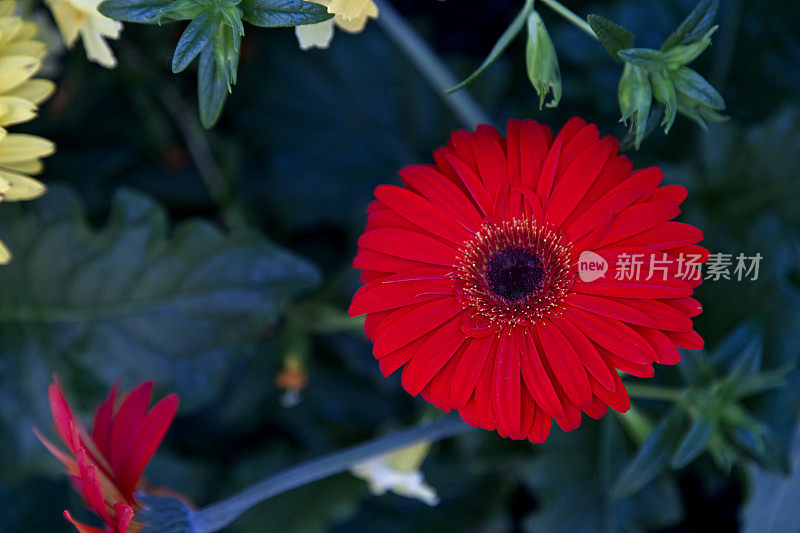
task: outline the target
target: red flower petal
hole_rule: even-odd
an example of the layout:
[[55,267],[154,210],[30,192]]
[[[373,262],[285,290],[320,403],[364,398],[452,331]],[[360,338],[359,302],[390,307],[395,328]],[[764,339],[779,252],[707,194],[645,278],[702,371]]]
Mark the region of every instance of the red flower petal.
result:
[[[568,304],[581,309],[600,315],[617,319],[628,323],[651,327],[657,327],[655,320],[642,311],[638,310],[633,306],[616,299],[595,296],[583,294],[575,293],[570,295],[567,299]],[[634,302],[637,300],[626,300],[626,302]]]
[[456,250],[449,245],[437,239],[424,234],[402,229],[379,228],[365,232],[358,241],[359,245],[388,255],[425,263],[444,266],[452,266],[455,261]]
[[653,348],[632,329],[618,320],[609,318],[602,319],[595,314],[572,308],[567,308],[564,315],[578,327],[592,340],[599,345],[605,348],[619,357],[638,364],[648,364],[656,360],[657,356]]
[[408,188],[418,192],[434,204],[440,206],[448,212],[453,218],[458,220],[473,232],[480,227],[482,220],[480,215],[473,204],[457,186],[440,173],[433,169],[422,165],[407,166],[399,172],[402,180]]
[[590,384],[585,369],[573,347],[556,326],[551,323],[546,323],[535,329],[546,359],[566,395],[576,407],[583,408],[592,402]]
[[608,390],[613,391],[617,385],[614,378],[615,372],[609,369],[606,362],[600,355],[595,345],[576,327],[569,321],[559,317],[552,321],[564,335],[568,339],[579,356],[590,377],[592,377]]
[[449,241],[454,244],[459,245],[472,236],[471,232],[458,222],[443,209],[415,193],[403,188],[389,185],[381,185],[375,189],[375,196],[401,216],[418,227]]
[[420,348],[405,367],[402,376],[402,383],[407,392],[413,396],[418,395],[430,381],[435,374],[439,372],[466,340],[459,332],[460,323],[455,320],[449,320],[433,333]]
[[525,385],[532,397],[550,416],[557,417],[563,416],[564,411],[555,389],[546,371],[538,350],[530,334],[523,334],[522,339],[525,343],[517,347],[524,350],[524,354],[521,358],[521,370]]
[[511,337],[520,335],[518,331],[500,333],[494,377],[494,388],[493,392],[495,412],[497,413],[498,425],[508,436],[514,439],[525,439],[527,431],[522,430],[522,400],[520,360],[520,356],[516,340]]
[[133,437],[135,443],[126,462],[122,465],[121,470],[117,472],[119,485],[123,493],[132,495],[142,473],[163,439],[176,414],[179,402],[177,394],[171,394],[160,401],[152,408],[141,423],[136,433]]
[[118,384],[114,384],[108,395],[98,408],[95,416],[92,431],[92,437],[100,453],[106,456],[110,455],[110,446],[112,426],[112,420],[118,388]]
[[496,342],[496,336],[486,337],[467,340],[462,354],[458,362],[451,384],[452,389],[451,396],[451,403],[454,409],[462,409],[474,392],[489,353],[495,349],[492,345]]
[[484,215],[491,215],[493,212],[493,207],[494,203],[479,175],[466,163],[454,155],[447,155],[447,160],[458,176],[470,194],[475,204]]
[[608,160],[616,150],[618,142],[607,136],[585,150],[569,165],[553,191],[545,210],[545,217],[546,221],[556,226],[561,225],[578,204],[602,171]]
[[452,280],[445,277],[448,271],[440,269],[429,268],[415,270],[383,277],[361,287],[354,296],[349,311],[350,316],[354,316],[399,308],[439,298],[446,295],[455,296],[452,286]]
[[374,340],[374,353],[376,357],[389,353],[409,343],[450,320],[462,310],[454,298],[443,298],[404,308],[393,312],[379,327]]

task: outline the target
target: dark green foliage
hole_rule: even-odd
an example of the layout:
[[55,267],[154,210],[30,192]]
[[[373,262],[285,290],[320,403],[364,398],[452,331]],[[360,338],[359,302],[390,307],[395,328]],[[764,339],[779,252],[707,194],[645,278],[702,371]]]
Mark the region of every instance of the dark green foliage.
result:
[[226,376],[227,359],[250,348],[265,328],[275,325],[288,302],[317,283],[319,274],[311,265],[277,248],[251,230],[226,234],[206,221],[190,220],[171,230],[164,211],[150,198],[123,189],[115,196],[107,224],[99,231],[88,227],[79,200],[65,188],[54,188],[40,201],[23,210],[20,206],[6,206],[0,214],[6,242],[16,251],[15,261],[0,271],[0,327],[4,340],[0,368],[3,400],[0,404],[0,421],[6,434],[16,435],[16,444],[3,453],[3,473],[8,476],[26,460],[43,457],[42,450],[28,434],[32,424],[47,428],[51,422],[44,393],[54,371],[58,373],[68,390],[96,391],[120,380],[126,387],[153,378],[165,389],[178,392],[186,414],[208,402],[218,391]]

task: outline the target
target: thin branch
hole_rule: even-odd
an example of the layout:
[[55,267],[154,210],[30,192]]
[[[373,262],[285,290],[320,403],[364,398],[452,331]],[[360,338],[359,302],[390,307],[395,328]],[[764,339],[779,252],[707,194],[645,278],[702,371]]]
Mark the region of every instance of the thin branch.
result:
[[446,90],[456,85],[458,81],[442,61],[416,31],[391,4],[388,0],[375,0],[379,7],[379,15],[377,22],[383,30],[437,93],[462,124],[472,129],[479,124],[490,124],[491,120],[488,115],[467,92],[463,90],[453,94],[445,94]]

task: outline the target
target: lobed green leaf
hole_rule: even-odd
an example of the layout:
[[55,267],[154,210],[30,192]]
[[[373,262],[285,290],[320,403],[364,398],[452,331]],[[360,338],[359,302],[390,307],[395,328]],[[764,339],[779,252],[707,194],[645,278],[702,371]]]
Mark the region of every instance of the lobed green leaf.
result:
[[591,14],[586,18],[589,24],[606,50],[612,58],[618,61],[622,60],[618,53],[620,50],[632,48],[634,43],[634,35],[622,26],[607,18],[596,14]]
[[69,190],[54,186],[45,197],[27,206],[9,205],[0,212],[4,240],[16,251],[14,262],[0,270],[0,335],[5,339],[0,350],[0,432],[21,436],[12,449],[5,448],[0,470],[7,472],[32,454],[38,456],[46,454],[29,429],[34,424],[46,429],[51,424],[46,391],[54,372],[81,398],[78,391],[106,389],[120,379],[124,388],[149,378],[181,396],[181,411],[186,414],[212,401],[227,378],[231,359],[251,352],[266,328],[274,327],[293,298],[317,284],[319,274],[312,265],[280,249],[250,230],[227,234],[207,222],[192,219],[171,229],[164,209],[147,196],[122,189],[114,196],[107,224],[98,230],[89,226],[81,204]]

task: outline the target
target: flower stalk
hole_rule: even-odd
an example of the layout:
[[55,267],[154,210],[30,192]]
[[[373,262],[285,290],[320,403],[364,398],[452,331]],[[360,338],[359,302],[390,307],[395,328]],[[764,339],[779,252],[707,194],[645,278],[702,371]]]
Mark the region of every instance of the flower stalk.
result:
[[218,531],[230,524],[242,514],[257,504],[290,490],[349,470],[355,465],[373,457],[383,455],[423,441],[433,442],[463,434],[474,429],[466,424],[457,416],[450,416],[425,424],[377,438],[301,464],[273,475],[229,497],[195,512],[191,519],[195,533],[210,533]]
[[556,0],[538,0],[542,3],[546,5],[555,12],[582,31],[594,39],[599,41],[598,37],[590,25],[584,20],[565,6]]

